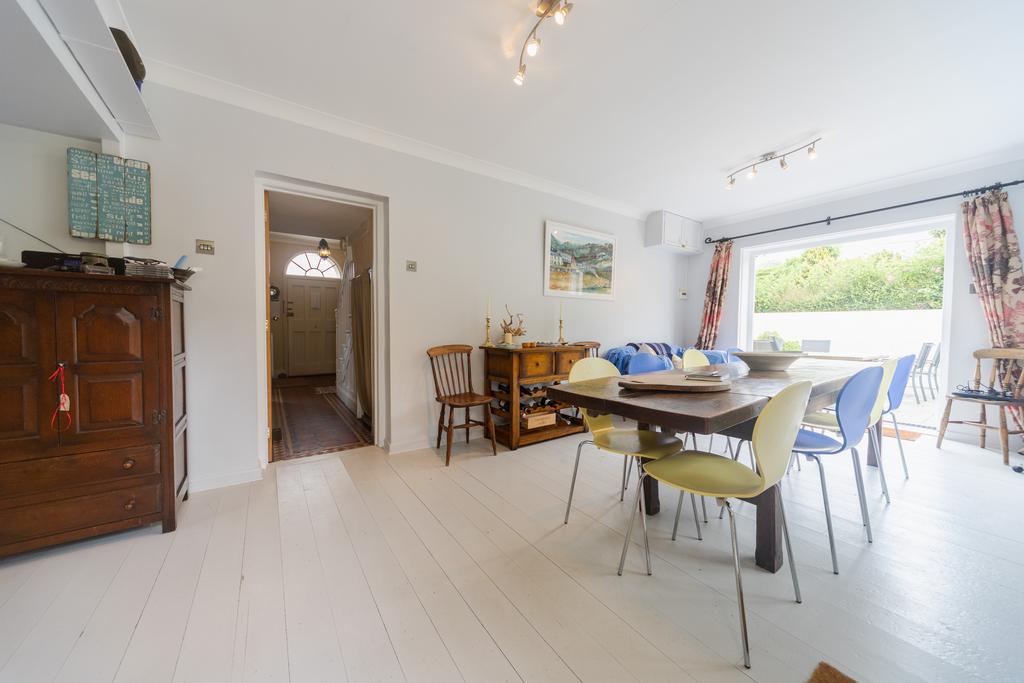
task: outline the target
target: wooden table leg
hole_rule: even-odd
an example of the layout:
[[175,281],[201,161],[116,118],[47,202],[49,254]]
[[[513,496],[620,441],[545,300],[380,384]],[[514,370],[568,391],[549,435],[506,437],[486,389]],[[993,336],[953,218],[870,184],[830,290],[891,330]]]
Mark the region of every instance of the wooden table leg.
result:
[[[881,455],[882,445],[882,420],[880,419],[872,429],[875,431],[876,438],[873,444],[873,442],[869,438],[868,443],[866,462],[867,466],[877,467],[878,455]],[[874,443],[878,444],[879,451],[877,454],[874,445]]]
[[[644,504],[647,516],[657,515],[660,511],[660,499],[658,481],[648,476],[644,481]],[[638,429],[651,429],[650,425],[646,423],[638,423]]]
[[779,571],[783,564],[783,548],[781,519],[779,515],[778,500],[778,487],[773,486],[758,496],[748,500],[757,506],[756,525],[756,539],[755,562],[759,567],[773,573]]

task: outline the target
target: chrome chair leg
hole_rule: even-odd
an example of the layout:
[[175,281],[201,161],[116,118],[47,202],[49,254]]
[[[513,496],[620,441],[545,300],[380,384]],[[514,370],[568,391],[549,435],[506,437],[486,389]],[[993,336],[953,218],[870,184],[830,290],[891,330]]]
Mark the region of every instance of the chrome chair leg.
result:
[[905,475],[905,479],[909,480],[909,473],[907,463],[897,420],[894,413],[890,413],[890,417],[892,421],[895,434],[900,454],[903,469]]
[[786,549],[788,562],[790,566],[791,573],[795,596],[795,602],[799,604],[802,603],[802,599],[798,581],[797,572],[792,550],[790,536],[783,503],[781,488],[778,484],[776,484],[781,522]]
[[836,547],[827,489],[826,478],[820,458],[814,457],[813,459],[817,464],[819,471],[821,488],[823,499],[827,528],[834,574],[839,575]]
[[[703,540],[701,527],[697,515],[696,500],[696,496],[691,493],[691,504],[695,522],[695,526],[697,534],[697,538],[700,542]],[[703,505],[703,496],[701,499]],[[705,520],[706,523],[706,517]]]
[[593,443],[592,441],[587,440],[579,442],[575,462],[566,509],[564,520],[563,524],[567,524],[571,507],[575,484],[576,482],[582,447],[587,444]]
[[[700,497],[701,503],[703,521],[706,525],[708,522],[706,504],[705,498],[702,496]],[[696,513],[695,516],[696,519]]]
[[728,501],[724,499],[723,506],[728,513],[729,517],[731,541],[733,557],[739,616],[743,649],[744,667],[750,669],[750,660],[749,645],[743,593],[736,527],[734,513]]
[[[642,518],[645,517],[645,513],[642,493],[643,489],[643,481],[646,477],[646,473],[639,477],[636,494],[633,503],[632,511],[622,552],[618,569],[618,576],[622,575],[631,539],[632,532],[638,512]],[[645,545],[646,543],[646,521],[644,518],[643,523],[645,534]],[[649,547],[648,549],[648,575],[650,572]]]
[[647,573],[648,576],[652,575],[652,567],[648,531],[646,521],[646,514],[644,498],[642,494],[643,488],[643,480],[645,476],[640,459],[637,459],[638,470],[638,480],[640,484],[639,490],[641,494],[639,504],[639,509],[644,535],[644,545]]
[[620,493],[620,502],[624,500],[624,494],[628,486],[629,464],[630,456],[623,456],[623,466],[622,479]]
[[676,540],[683,501],[685,497],[685,492],[680,489],[677,506],[671,538],[672,542]]
[[857,449],[851,449],[852,455],[852,460],[855,471],[855,479],[857,485],[863,524],[866,529],[868,542],[872,543],[873,541],[869,515],[867,507],[864,484],[859,457]]
[[881,449],[880,437],[874,428],[869,429],[869,436],[874,446],[876,454],[876,461],[878,468],[882,490],[887,504],[891,503],[884,467]]
[[[738,456],[738,452],[734,450],[732,446],[731,439],[727,438],[727,446],[730,457],[734,460],[736,460]],[[738,445],[742,445],[741,441]]]

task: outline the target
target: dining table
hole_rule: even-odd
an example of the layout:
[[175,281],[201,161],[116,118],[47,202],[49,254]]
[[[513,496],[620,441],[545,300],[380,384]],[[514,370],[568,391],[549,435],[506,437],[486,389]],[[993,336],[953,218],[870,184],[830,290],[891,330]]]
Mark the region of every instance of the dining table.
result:
[[[785,371],[750,370],[742,361],[701,368],[716,371],[729,380],[730,386],[727,391],[693,393],[680,391],[642,390],[621,387],[619,383],[629,376],[614,376],[584,381],[558,384],[547,388],[548,398],[599,414],[611,414],[636,421],[641,428],[656,428],[669,433],[721,434],[749,440],[756,418],[769,400],[786,387],[797,381],[809,380],[812,384],[807,412],[815,412],[834,405],[843,386],[857,371],[878,363],[873,359],[830,359],[801,357]],[[748,501],[756,505],[756,537],[755,564],[768,571],[777,572],[783,565],[782,529],[777,487],[772,487]],[[644,481],[644,503],[648,515],[658,514],[660,510],[658,482],[648,476]],[[683,370],[667,370],[660,373],[646,373],[643,378],[653,378],[660,374],[681,374]],[[874,463],[877,455],[869,445],[868,462]]]

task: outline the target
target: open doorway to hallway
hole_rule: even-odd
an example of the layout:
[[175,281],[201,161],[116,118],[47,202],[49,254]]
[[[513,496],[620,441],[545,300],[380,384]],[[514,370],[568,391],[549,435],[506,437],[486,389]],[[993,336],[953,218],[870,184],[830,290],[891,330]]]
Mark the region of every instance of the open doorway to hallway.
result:
[[370,285],[373,259],[373,210],[363,206],[287,192],[265,191],[265,218],[267,225],[267,269],[269,325],[268,362],[272,461],[356,448],[373,443],[372,292]]

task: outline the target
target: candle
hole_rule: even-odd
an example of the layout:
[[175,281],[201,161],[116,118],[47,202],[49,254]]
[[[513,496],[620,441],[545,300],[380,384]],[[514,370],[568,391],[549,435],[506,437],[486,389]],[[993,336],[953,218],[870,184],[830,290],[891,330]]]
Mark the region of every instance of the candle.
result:
[[560,320],[564,319],[563,312],[563,306],[564,302],[559,302],[559,320]]
[[487,298],[487,317],[491,317],[491,298],[489,295]]

